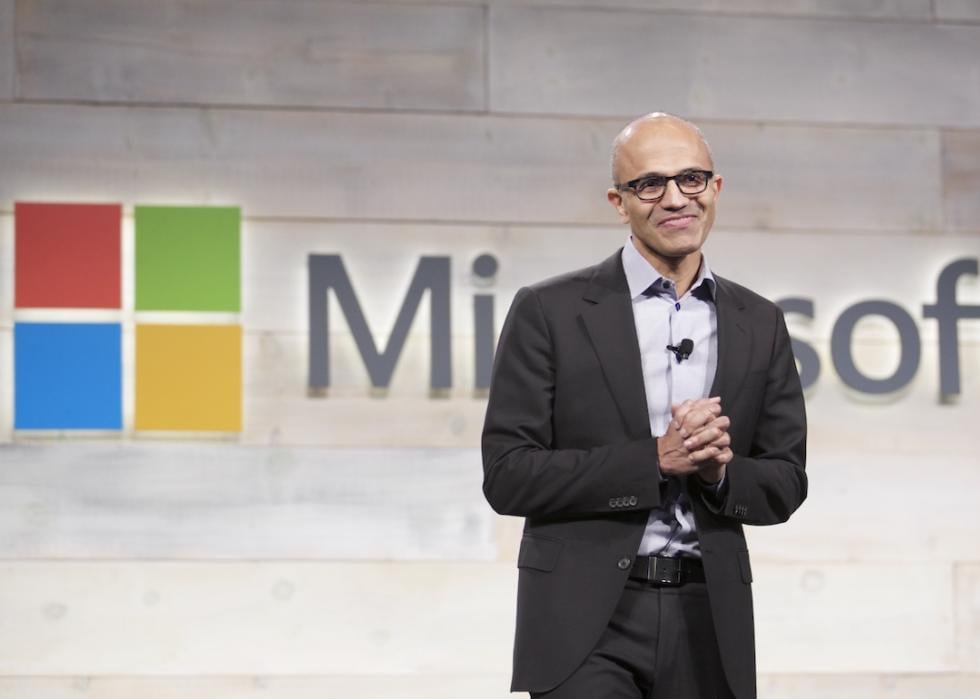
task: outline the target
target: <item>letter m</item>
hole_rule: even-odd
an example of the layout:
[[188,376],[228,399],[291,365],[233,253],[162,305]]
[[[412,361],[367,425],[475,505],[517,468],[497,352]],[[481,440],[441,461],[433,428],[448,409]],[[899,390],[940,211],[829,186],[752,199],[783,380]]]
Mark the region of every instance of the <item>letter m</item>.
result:
[[373,388],[388,387],[424,292],[429,290],[430,308],[430,389],[451,388],[450,277],[450,257],[421,256],[384,350],[378,350],[340,255],[310,254],[308,259],[309,277],[309,388],[324,389],[330,386],[329,334],[329,313],[328,292],[332,290],[348,323],[360,355],[367,369]]

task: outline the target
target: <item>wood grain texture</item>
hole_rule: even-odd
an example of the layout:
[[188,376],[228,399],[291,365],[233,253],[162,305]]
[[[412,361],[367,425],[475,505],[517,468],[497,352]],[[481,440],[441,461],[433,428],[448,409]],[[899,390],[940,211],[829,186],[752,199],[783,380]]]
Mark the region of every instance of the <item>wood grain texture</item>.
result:
[[273,676],[249,674],[237,676],[161,677],[114,676],[42,677],[0,677],[0,699],[77,699],[82,691],[87,699],[173,699],[177,697],[184,699],[323,699],[327,697],[350,697],[360,699],[456,699],[509,699],[510,673],[453,675],[434,672],[422,674],[395,674],[383,676],[340,674],[334,675]]
[[175,0],[134,2],[91,0],[66,4],[51,0],[21,2],[17,38],[21,66],[22,96],[29,99],[159,103],[358,107],[405,109],[479,110],[484,108],[484,13],[480,7],[301,1],[284,4],[269,0],[210,0],[188,4]]
[[[0,699],[22,699],[26,697],[49,699],[76,699],[82,691],[87,699],[172,699],[177,696],[186,699],[319,699],[325,697],[346,696],[361,699],[456,699],[463,696],[473,699],[509,699],[509,674],[459,676],[434,674],[375,676],[362,675],[308,676],[297,677],[252,675],[213,677],[138,677],[134,676],[20,677],[0,677]],[[980,691],[980,675],[951,673],[841,674],[762,673],[759,677],[759,695],[771,699],[822,699],[831,695],[838,699],[919,699],[939,695],[945,699],[974,699]]]
[[[244,443],[254,445],[322,446],[336,448],[369,446],[379,448],[471,448],[478,444],[486,406],[485,398],[462,395],[455,399],[429,398],[427,389],[415,384],[414,396],[372,395],[367,384],[345,391],[332,390],[327,398],[311,398],[306,396],[305,379],[298,377],[279,385],[274,393],[257,393],[246,397]],[[425,382],[423,370],[417,370],[413,377]]]
[[[929,0],[451,0],[451,4],[461,5],[485,4],[491,7],[500,6],[524,6],[590,8],[607,11],[624,10],[639,10],[703,14],[820,17],[867,19],[890,19],[924,21],[933,19]],[[385,0],[391,2],[416,3],[420,0]],[[957,0],[968,4],[972,0]]]
[[[9,167],[0,176],[0,199],[239,204],[246,216],[308,218],[613,225],[617,219],[607,201],[609,144],[624,122],[620,119],[564,119],[558,118],[329,113],[20,105],[0,105],[0,148]],[[938,134],[930,130],[872,129],[710,123],[703,124],[715,151],[718,170],[728,177],[718,224],[755,229],[814,229],[855,231],[934,232],[941,228],[940,145]]]
[[[0,602],[5,610],[5,625],[18,633],[0,634],[0,649],[6,665],[19,675],[296,675],[490,675],[506,673],[510,667],[516,571],[511,564],[376,564],[285,562],[196,563],[108,562],[20,562],[0,563]],[[895,673],[955,671],[951,567],[913,570],[909,565],[852,564],[758,565],[754,567],[759,667],[762,672]]]
[[980,675],[963,673],[901,673],[872,675],[860,674],[793,674],[785,673],[761,674],[759,680],[759,696],[775,699],[821,699],[832,695],[837,699],[920,699],[931,696],[939,696],[951,699],[973,699],[980,690]]
[[508,672],[510,662],[516,568],[510,565],[480,564],[313,563],[309,562],[155,563],[134,561],[122,563],[17,562],[0,564],[0,605],[4,610],[4,627],[17,633],[0,633],[0,650],[5,666],[18,674],[235,675],[381,675],[418,674],[479,675]]
[[960,669],[966,672],[980,673],[980,560],[974,555],[973,561],[957,564],[955,572],[955,612],[957,636],[957,647]]
[[980,4],[973,0],[934,0],[935,14],[938,19],[948,21],[980,21]]
[[980,233],[980,131],[948,131],[943,134],[943,191],[945,224],[947,229],[954,231]]
[[14,100],[16,93],[16,53],[14,36],[15,0],[0,0],[0,102]]
[[13,380],[14,376],[12,327],[13,323],[14,283],[14,239],[13,216],[5,213],[0,213],[0,445],[11,440],[13,423]]
[[0,558],[179,559],[285,559],[490,560],[496,556],[492,514],[481,493],[482,470],[477,450],[421,450],[250,448],[229,444],[145,442],[50,443],[0,446]]
[[[708,252],[714,270],[770,297],[807,296],[817,305],[814,321],[790,316],[790,332],[816,347],[822,378],[808,394],[810,498],[786,525],[747,530],[754,566],[761,696],[777,699],[911,699],[980,696],[980,524],[976,516],[975,416],[980,413],[980,321],[959,322],[962,395],[955,405],[939,405],[936,322],[921,316],[944,265],[977,254],[980,214],[980,11],[972,0],[392,0],[367,2],[0,0],[0,621],[0,699],[290,697],[502,698],[507,695],[521,519],[494,516],[481,495],[478,444],[486,398],[473,390],[472,295],[494,294],[497,329],[519,286],[598,261],[626,240],[606,201],[609,141],[630,116],[657,108],[685,113],[702,123],[726,182]],[[17,199],[239,205],[243,210],[244,432],[225,442],[124,435],[106,441],[12,436],[12,204]],[[343,317],[332,309],[333,385],[326,399],[306,395],[306,256],[312,252],[342,254],[376,339],[385,339],[420,254],[451,257],[454,387],[442,398],[428,396],[427,310],[422,306],[388,392],[373,393]],[[843,308],[870,297],[891,300],[914,317],[924,350],[915,380],[898,395],[873,398],[848,391],[829,362],[829,336]],[[855,331],[855,360],[869,373],[885,374],[898,358],[893,327],[872,317]],[[500,270],[488,285],[472,277],[471,262],[486,251],[499,257]],[[124,374],[132,375],[132,314],[124,310]],[[976,279],[962,279],[959,303],[980,305]],[[126,217],[124,245],[132,245],[131,219]]]
[[[258,216],[477,221],[611,221],[612,210],[604,198],[608,183],[608,147],[620,124],[603,122],[369,113],[321,113],[243,110],[152,109],[17,105],[0,107],[0,149],[19,174],[0,177],[0,201],[26,198],[144,202],[230,203],[241,206],[246,216]],[[549,196],[559,186],[562,197]]]
[[15,287],[14,282],[15,263],[14,258],[14,220],[12,215],[0,212],[0,330],[8,330],[12,329],[13,316],[14,294]]
[[[729,119],[973,127],[980,125],[980,75],[974,69],[980,49],[980,28],[913,22],[884,23],[756,17],[717,17],[635,12],[493,7],[491,14],[490,109],[505,112],[596,115],[632,115],[658,109],[704,119]],[[624,86],[622,70],[635,77]]]
[[[935,426],[917,427],[907,436],[883,428],[868,408],[860,415],[844,406],[832,421],[826,415],[827,406],[814,398],[807,407],[819,414],[810,424],[808,467],[810,488],[808,499],[787,523],[777,527],[750,527],[745,531],[755,561],[798,561],[819,560],[909,563],[930,568],[978,558],[976,542],[980,534],[974,495],[980,485],[976,464],[969,459],[948,458],[945,454],[967,447],[967,436],[955,438],[943,446],[942,457],[924,445],[943,440],[944,431]],[[963,488],[914,489],[924,474],[941,472]],[[880,405],[877,410],[904,424],[911,418],[898,416],[915,410],[910,406],[904,410]],[[964,416],[955,429],[972,432]],[[922,513],[911,525],[909,507]],[[936,413],[940,410],[919,405],[922,412]]]
[[12,439],[13,419],[13,345],[12,330],[0,328],[0,445],[8,442]]
[[753,563],[758,671],[763,672],[876,672],[905,673],[957,671],[952,591],[953,566],[910,566],[907,562],[890,565],[861,563],[794,565]]
[[[935,233],[941,229],[940,198],[939,135],[929,130],[832,128],[808,128],[764,125],[718,127],[709,122],[703,128],[714,150],[717,170],[727,178],[719,206],[724,208],[718,222],[760,230],[812,229]],[[901,174],[907,166],[920,173],[913,186],[900,181],[908,179]]]

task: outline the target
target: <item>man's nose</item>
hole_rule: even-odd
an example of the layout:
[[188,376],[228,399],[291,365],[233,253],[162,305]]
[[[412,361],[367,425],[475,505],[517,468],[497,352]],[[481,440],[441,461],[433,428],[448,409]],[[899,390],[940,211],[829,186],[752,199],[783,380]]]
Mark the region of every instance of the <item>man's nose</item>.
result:
[[662,207],[668,209],[680,209],[687,205],[689,198],[681,192],[675,180],[669,180],[666,185],[665,192],[660,202]]

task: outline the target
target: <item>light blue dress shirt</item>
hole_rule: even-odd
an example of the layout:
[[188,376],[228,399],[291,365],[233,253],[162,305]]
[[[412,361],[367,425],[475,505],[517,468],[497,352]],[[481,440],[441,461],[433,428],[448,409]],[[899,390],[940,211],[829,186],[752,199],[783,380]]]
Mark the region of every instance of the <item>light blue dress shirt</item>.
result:
[[[687,400],[708,397],[717,368],[718,353],[714,279],[703,255],[697,277],[685,294],[678,299],[676,284],[664,277],[639,254],[631,236],[622,250],[622,262],[629,288],[640,351],[651,433],[655,438],[665,434],[671,418],[671,406]],[[665,496],[661,507],[651,510],[638,554],[647,555],[700,557],[698,538],[685,477],[668,477],[664,487]],[[687,360],[679,361],[666,345],[678,346],[685,337],[693,341],[694,348]]]

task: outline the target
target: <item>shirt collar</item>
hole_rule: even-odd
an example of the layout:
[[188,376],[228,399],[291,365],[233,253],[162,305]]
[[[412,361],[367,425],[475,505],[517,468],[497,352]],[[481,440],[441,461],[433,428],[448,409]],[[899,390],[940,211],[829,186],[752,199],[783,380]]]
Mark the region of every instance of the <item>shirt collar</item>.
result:
[[[654,284],[663,279],[662,275],[638,252],[630,235],[623,248],[622,255],[622,263],[630,293],[631,299],[635,300],[640,297]],[[708,265],[705,255],[701,252],[701,262],[697,276],[689,289],[689,293],[704,284],[712,300],[714,300],[716,282]]]

